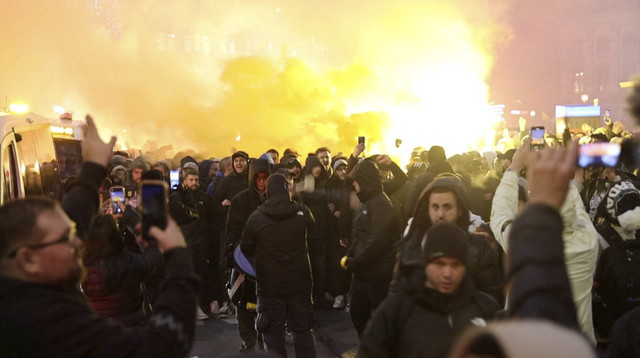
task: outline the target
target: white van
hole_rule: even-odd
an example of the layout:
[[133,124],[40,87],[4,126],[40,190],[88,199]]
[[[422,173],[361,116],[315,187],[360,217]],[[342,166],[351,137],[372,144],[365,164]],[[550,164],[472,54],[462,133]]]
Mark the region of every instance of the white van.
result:
[[0,180],[0,205],[8,201],[27,196],[47,197],[59,201],[62,192],[61,188],[60,167],[56,155],[52,133],[50,120],[34,113],[14,114],[0,112],[0,166],[2,170]]

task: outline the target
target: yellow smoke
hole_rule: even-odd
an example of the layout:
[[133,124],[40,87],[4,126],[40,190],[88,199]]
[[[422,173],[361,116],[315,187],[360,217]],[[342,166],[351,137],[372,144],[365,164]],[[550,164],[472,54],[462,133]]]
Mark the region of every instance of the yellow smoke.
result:
[[[212,1],[186,2],[150,0],[132,3],[114,0],[51,2],[24,0],[3,4],[0,29],[4,52],[0,59],[0,95],[28,102],[34,112],[53,117],[52,106],[59,105],[75,111],[77,118],[92,112],[104,134],[117,134],[125,147],[142,147],[149,140],[172,145],[175,151],[190,147],[209,156],[227,156],[232,148],[246,150],[254,157],[273,147],[279,150],[293,146],[302,154],[324,145],[349,155],[359,135],[367,136],[369,153],[382,151],[405,156],[416,146],[444,145],[449,154],[485,146],[479,143],[493,124],[486,108],[490,92],[485,82],[490,70],[496,46],[502,45],[509,32],[496,22],[496,10],[466,1],[422,1],[296,2]],[[399,151],[394,145],[396,137],[404,141]]]

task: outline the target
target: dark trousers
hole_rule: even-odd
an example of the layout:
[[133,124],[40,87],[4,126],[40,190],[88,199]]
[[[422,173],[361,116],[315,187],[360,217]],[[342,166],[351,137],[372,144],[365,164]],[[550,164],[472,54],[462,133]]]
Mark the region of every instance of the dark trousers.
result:
[[205,241],[198,241],[200,242],[193,243],[188,246],[189,251],[191,255],[193,263],[194,271],[201,279],[203,283],[198,297],[200,305],[208,306],[211,300],[212,293],[211,291],[213,284],[213,276],[208,263],[209,243]]
[[353,275],[351,285],[351,296],[350,313],[353,324],[360,338],[365,330],[367,323],[378,306],[383,301],[387,295],[392,275],[391,271],[388,274],[380,271],[380,274],[368,275],[365,277],[355,274]]
[[327,271],[328,248],[326,240],[309,240],[308,244],[309,246],[309,256],[312,268],[313,286],[313,293],[314,303],[322,305],[325,300],[324,295],[326,291]]
[[257,331],[256,333],[255,326],[256,312],[251,310],[247,310],[244,306],[238,304],[236,311],[236,318],[238,322],[238,329],[240,337],[243,343],[243,348],[250,350],[256,349],[256,344],[258,340]]
[[258,316],[256,324],[257,331],[263,335],[265,345],[268,353],[276,354],[282,357],[287,357],[285,345],[285,323],[293,334],[295,357],[316,357],[316,351],[314,338],[312,332],[313,311],[311,303],[310,292],[302,292],[292,294],[280,296],[258,296]]

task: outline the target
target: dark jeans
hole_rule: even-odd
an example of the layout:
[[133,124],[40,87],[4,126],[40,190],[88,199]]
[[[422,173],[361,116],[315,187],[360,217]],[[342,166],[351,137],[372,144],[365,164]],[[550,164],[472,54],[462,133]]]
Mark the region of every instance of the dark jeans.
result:
[[377,274],[364,277],[356,274],[353,275],[351,285],[351,296],[350,313],[353,324],[360,339],[365,329],[368,321],[378,306],[385,298],[389,290],[389,286],[392,276],[392,268],[391,266],[387,275],[386,270],[381,271],[376,267]]
[[311,303],[310,292],[301,292],[282,296],[258,296],[258,316],[256,324],[257,331],[263,335],[265,345],[268,353],[275,354],[283,357],[287,357],[285,345],[285,323],[293,334],[295,357],[316,357],[316,351],[314,338],[312,332],[313,311]]

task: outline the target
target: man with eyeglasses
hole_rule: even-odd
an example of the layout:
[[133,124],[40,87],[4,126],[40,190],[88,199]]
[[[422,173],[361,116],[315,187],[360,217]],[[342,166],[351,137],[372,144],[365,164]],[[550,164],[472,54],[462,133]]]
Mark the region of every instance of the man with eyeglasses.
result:
[[196,296],[199,281],[194,274],[185,242],[175,221],[170,218],[164,231],[156,227],[151,227],[150,234],[164,254],[166,274],[153,314],[145,327],[127,328],[94,313],[77,287],[85,275],[81,252],[82,242],[79,235],[88,229],[90,217],[97,212],[99,184],[106,175],[106,167],[112,154],[115,136],[107,144],[101,140],[92,118],[88,116],[82,146],[84,161],[77,183],[71,188],[62,205],[46,199],[32,198],[17,200],[0,207],[0,323],[0,357],[113,357],[126,356],[149,357],[182,357],[188,353],[192,344],[195,330]]

